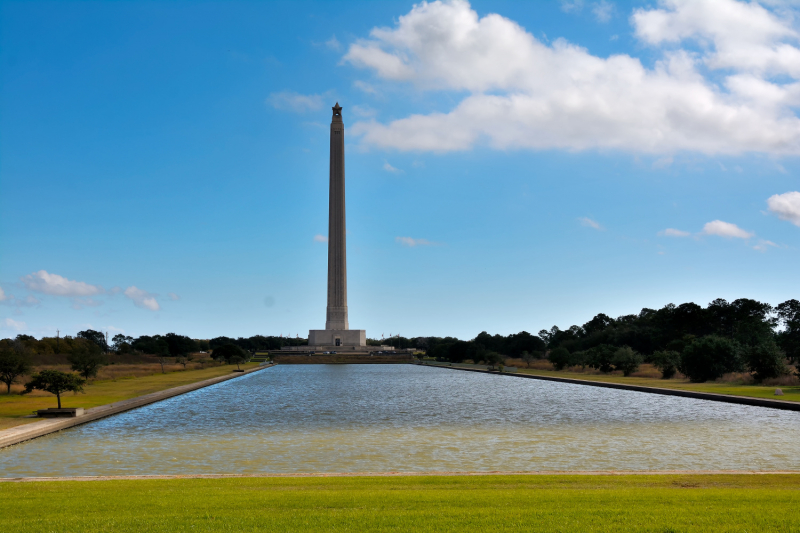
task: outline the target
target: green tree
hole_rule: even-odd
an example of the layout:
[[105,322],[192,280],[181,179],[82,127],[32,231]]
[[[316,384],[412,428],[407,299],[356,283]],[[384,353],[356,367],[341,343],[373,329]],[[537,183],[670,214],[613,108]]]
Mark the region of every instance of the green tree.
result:
[[133,342],[133,338],[120,333],[115,335],[112,339],[113,344],[112,349],[118,353],[129,353]]
[[616,349],[614,346],[606,344],[600,344],[588,350],[588,354],[585,360],[587,365],[604,373],[610,373],[613,369],[613,359]]
[[556,370],[562,370],[571,363],[571,357],[570,353],[567,349],[562,347],[558,347],[550,351],[548,355],[548,359],[553,365]]
[[784,328],[778,335],[778,342],[786,354],[792,361],[795,365],[800,377],[800,301],[793,299],[782,303],[775,308],[779,319]]
[[680,353],[673,350],[661,350],[653,353],[651,360],[653,364],[662,374],[662,379],[671,379],[676,373],[680,364]]
[[32,371],[32,366],[26,354],[23,350],[13,346],[2,346],[0,349],[0,380],[7,385],[7,393],[10,394],[10,388],[12,383],[20,376],[28,374]]
[[638,369],[639,366],[642,362],[642,356],[636,352],[631,348],[627,346],[623,346],[615,351],[612,360],[615,370],[621,370],[624,376],[629,376]]
[[740,345],[736,341],[723,337],[710,335],[696,339],[682,351],[679,370],[694,382],[703,382],[716,379],[729,372],[742,372],[744,368],[742,361]]
[[93,342],[85,341],[76,345],[71,353],[66,357],[71,366],[72,370],[76,371],[87,380],[92,377],[96,377],[99,369],[107,363],[104,355],[100,347]]
[[752,372],[756,381],[760,382],[768,378],[773,378],[790,373],[785,364],[785,354],[774,341],[771,339],[757,345],[748,347],[744,351],[744,356],[748,369]]
[[228,364],[236,364],[238,369],[241,363],[247,361],[247,354],[235,344],[225,344],[214,349],[211,355],[212,358],[219,361],[224,361]]
[[493,368],[500,365],[504,362],[504,357],[500,354],[496,352],[492,351],[488,351],[483,355],[483,359],[486,364]]
[[170,355],[169,347],[167,343],[163,338],[159,337],[160,338],[156,339],[153,345],[154,350],[154,354],[161,366],[162,374],[165,374],[165,369],[164,365],[168,362],[168,358]]
[[78,338],[82,338],[92,342],[98,346],[103,351],[107,351],[108,349],[104,334],[95,330],[87,329],[88,330],[80,331],[77,335]]
[[22,394],[26,394],[31,392],[35,389],[42,390],[56,395],[59,409],[61,408],[61,394],[65,392],[81,392],[86,381],[76,374],[62,372],[55,370],[44,370],[34,374],[29,382],[25,384],[25,389]]

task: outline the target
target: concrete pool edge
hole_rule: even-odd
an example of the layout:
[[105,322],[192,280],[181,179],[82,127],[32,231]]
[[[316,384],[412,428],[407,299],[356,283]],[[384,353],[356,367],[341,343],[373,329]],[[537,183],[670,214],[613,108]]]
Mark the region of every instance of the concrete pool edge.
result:
[[102,481],[125,480],[170,480],[193,479],[237,479],[260,478],[320,478],[343,477],[435,477],[478,476],[623,476],[672,475],[800,475],[800,471],[785,470],[771,471],[749,470],[641,470],[624,471],[606,470],[551,471],[544,470],[542,471],[454,471],[406,472],[349,472],[327,473],[264,473],[242,474],[190,474],[156,475],[77,476],[0,478],[0,483],[50,482],[65,481]]
[[269,368],[275,365],[264,365],[258,367],[213,378],[172,388],[125,400],[88,409],[83,416],[72,418],[51,419],[30,423],[0,431],[0,449],[69,428],[110,416],[180,395]]
[[515,373],[502,373],[480,369],[445,366],[441,365],[423,364],[422,366],[482,373],[565,383],[625,390],[672,396],[678,396],[706,400],[786,410],[795,411],[800,411],[800,402],[795,402],[779,400],[693,391],[661,388],[589,380]]

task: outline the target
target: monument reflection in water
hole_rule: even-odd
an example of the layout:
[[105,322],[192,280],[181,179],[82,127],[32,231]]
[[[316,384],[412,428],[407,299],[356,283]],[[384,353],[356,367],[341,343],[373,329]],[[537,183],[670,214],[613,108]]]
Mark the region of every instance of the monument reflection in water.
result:
[[715,469],[800,470],[800,457],[795,451],[800,438],[800,413],[690,399],[406,365],[289,365],[276,367],[0,451],[0,477],[155,474],[430,471],[634,470]]

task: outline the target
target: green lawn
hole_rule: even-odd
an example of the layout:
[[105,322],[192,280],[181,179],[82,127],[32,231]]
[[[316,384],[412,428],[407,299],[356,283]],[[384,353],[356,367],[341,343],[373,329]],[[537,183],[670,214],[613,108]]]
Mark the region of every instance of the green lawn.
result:
[[[778,386],[744,385],[717,382],[695,383],[680,379],[671,379],[667,380],[655,378],[633,377],[626,377],[619,375],[582,374],[577,372],[528,369],[521,367],[517,372],[536,375],[618,383],[642,386],[686,390],[751,397],[764,398],[788,401],[800,401],[800,386]],[[774,396],[775,388],[780,388],[784,394],[783,396]]]
[[[123,378],[112,380],[99,380],[91,382],[84,387],[84,393],[62,395],[62,406],[67,407],[77,407],[90,408],[136,397],[159,391],[229,374],[235,366],[231,365],[209,367],[204,369],[160,373],[132,378]],[[20,418],[33,412],[33,411],[57,406],[55,395],[36,390],[32,395],[0,394],[0,430],[25,423],[41,420],[36,418]],[[256,367],[257,363],[243,364],[243,368]]]
[[800,532],[800,475],[660,475],[596,476],[574,475],[544,476],[489,476],[253,478],[230,479],[70,481],[23,483],[0,483],[0,513],[4,532],[55,532],[104,531],[127,532],[171,531],[353,531],[412,531],[417,532],[470,531],[683,532]]

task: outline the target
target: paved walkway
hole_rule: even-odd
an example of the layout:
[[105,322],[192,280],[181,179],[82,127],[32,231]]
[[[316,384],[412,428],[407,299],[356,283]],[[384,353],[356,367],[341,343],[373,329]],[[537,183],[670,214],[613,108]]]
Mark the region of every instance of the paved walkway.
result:
[[88,409],[83,416],[71,418],[46,419],[0,431],[0,448],[8,446],[112,415],[176,396],[268,368],[274,365],[264,365],[259,367],[218,377],[165,390],[138,397]]

